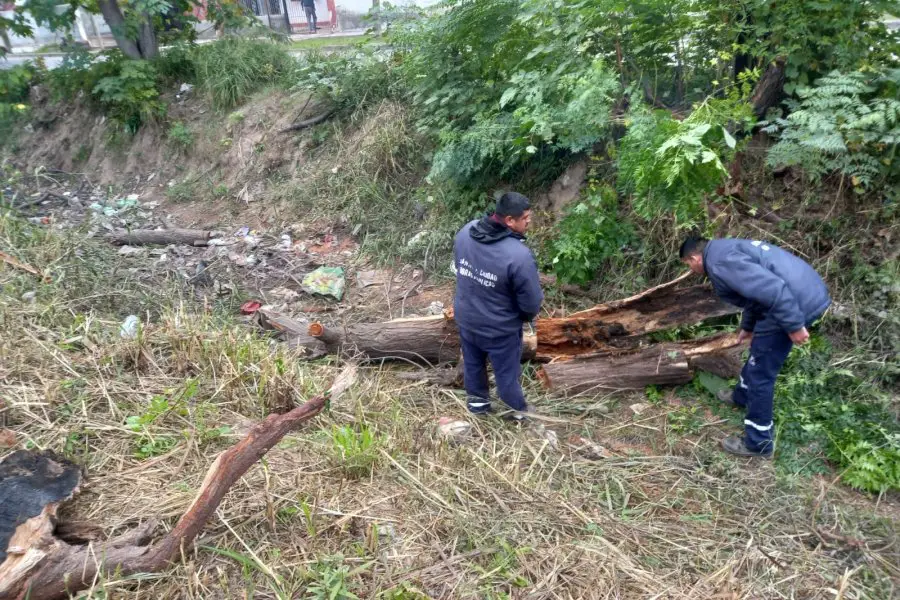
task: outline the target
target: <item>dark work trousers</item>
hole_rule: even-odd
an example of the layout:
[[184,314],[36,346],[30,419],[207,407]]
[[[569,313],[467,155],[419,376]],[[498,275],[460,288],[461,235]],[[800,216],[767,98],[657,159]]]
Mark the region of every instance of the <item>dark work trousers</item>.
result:
[[521,358],[523,339],[522,332],[501,337],[480,335],[460,328],[464,366],[464,380],[469,411],[473,413],[485,413],[491,410],[487,369],[488,358],[493,368],[499,398],[514,410],[523,411],[526,407],[526,401],[519,380],[521,372]]
[[304,8],[307,21],[310,33],[315,33],[317,26],[317,18],[315,6],[305,6]]
[[740,380],[733,393],[733,400],[737,405],[746,408],[745,425],[745,444],[751,451],[767,454],[774,450],[773,427],[773,410],[775,381],[793,345],[787,333],[783,331],[753,335],[750,348],[750,355],[740,374]]

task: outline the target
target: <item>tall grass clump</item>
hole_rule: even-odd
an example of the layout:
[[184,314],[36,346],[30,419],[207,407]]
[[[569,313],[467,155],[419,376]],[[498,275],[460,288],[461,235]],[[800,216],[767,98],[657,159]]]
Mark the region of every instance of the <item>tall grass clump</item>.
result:
[[234,39],[230,38],[195,48],[192,57],[197,84],[208,97],[214,108],[218,110],[228,110],[243,102],[250,95],[267,87],[287,87],[297,67],[296,60],[289,54],[287,46],[267,41]]

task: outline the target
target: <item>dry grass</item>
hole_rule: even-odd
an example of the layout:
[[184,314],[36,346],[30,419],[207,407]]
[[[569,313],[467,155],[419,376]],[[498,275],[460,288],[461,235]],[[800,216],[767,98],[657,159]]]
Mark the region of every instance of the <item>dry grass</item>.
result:
[[[894,598],[900,557],[891,497],[878,506],[860,495],[813,480],[780,481],[771,466],[732,460],[715,450],[712,432],[719,417],[703,414],[712,424],[693,436],[681,437],[669,427],[667,403],[635,418],[610,397],[561,402],[528,389],[542,417],[521,429],[495,417],[473,420],[472,437],[458,445],[441,439],[435,430],[439,416],[468,419],[461,396],[395,378],[392,367],[368,366],[347,398],[275,448],[233,488],[193,549],[166,573],[125,580],[97,580],[90,598],[352,598],[527,598],[531,599],[682,598]],[[225,314],[207,313],[177,295],[178,288],[89,274],[110,272],[124,259],[90,243],[46,233],[0,216],[0,246],[47,270],[54,282],[39,285],[31,275],[0,265],[0,394],[6,426],[16,431],[19,446],[53,449],[85,466],[87,483],[62,518],[93,522],[112,535],[154,515],[170,526],[187,506],[216,454],[239,437],[255,419],[325,389],[339,369],[334,360],[309,365]],[[356,432],[364,425],[375,434],[372,446],[355,449],[369,468],[347,472],[334,431],[345,424]],[[117,333],[121,316],[151,306],[149,323],[135,340],[122,340]],[[586,438],[605,446],[608,458],[591,459],[575,448]],[[37,303],[22,303],[21,293],[38,288]]]

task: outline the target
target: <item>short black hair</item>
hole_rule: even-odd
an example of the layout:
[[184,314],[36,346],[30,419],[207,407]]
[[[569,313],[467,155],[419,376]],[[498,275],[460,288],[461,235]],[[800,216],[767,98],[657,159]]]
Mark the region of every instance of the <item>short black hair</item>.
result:
[[509,216],[515,218],[521,217],[525,211],[531,209],[530,200],[525,196],[515,192],[507,192],[502,194],[496,203],[495,212],[498,216]]
[[708,241],[704,238],[691,236],[686,239],[682,244],[679,251],[679,256],[680,260],[684,260],[693,255],[702,254]]

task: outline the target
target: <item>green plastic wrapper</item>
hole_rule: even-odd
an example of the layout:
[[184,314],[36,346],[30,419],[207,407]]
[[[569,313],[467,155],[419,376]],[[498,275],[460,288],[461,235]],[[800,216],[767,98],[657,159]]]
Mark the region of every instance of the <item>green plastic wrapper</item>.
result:
[[345,287],[345,278],[343,268],[339,267],[320,267],[305,276],[302,281],[303,290],[309,293],[327,296],[331,296],[338,300],[341,300]]

